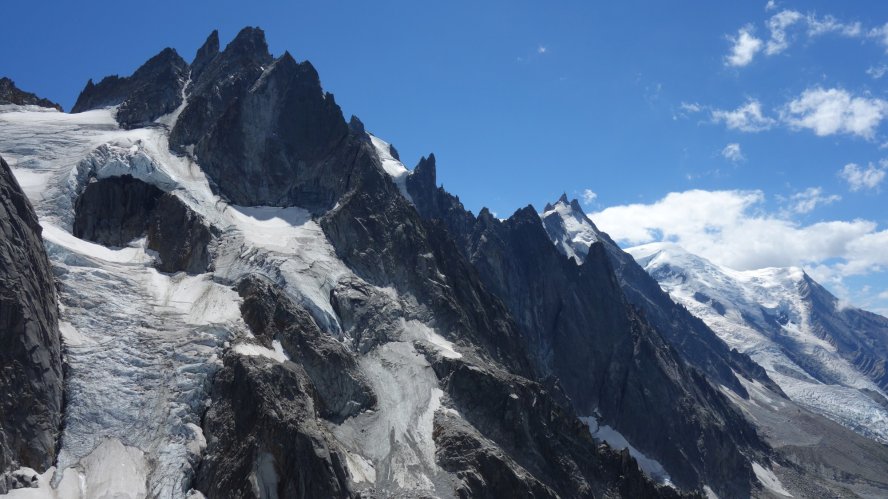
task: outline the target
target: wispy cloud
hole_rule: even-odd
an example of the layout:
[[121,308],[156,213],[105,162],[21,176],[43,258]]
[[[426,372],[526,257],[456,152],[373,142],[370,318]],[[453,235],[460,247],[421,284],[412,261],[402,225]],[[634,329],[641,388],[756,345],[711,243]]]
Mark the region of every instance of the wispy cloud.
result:
[[877,188],[885,179],[888,168],[888,161],[882,160],[879,166],[869,163],[865,168],[853,163],[846,164],[841,171],[837,174],[848,183],[850,190],[854,192],[864,190],[869,190]]
[[765,51],[766,55],[773,55],[781,52],[788,47],[787,34],[787,29],[804,18],[799,12],[790,10],[784,10],[771,17],[766,23],[770,31],[770,38],[767,43]]
[[586,188],[588,189],[584,189],[581,195],[585,205],[589,205],[597,199],[598,195],[593,190]]
[[877,66],[871,66],[866,70],[866,74],[875,79],[879,79],[883,77],[888,71],[888,65],[884,64],[881,64]]
[[[851,38],[868,38],[876,40],[888,49],[888,24],[867,30],[857,21],[845,22],[831,15],[819,16],[814,13],[804,14],[796,10],[784,9],[767,18],[763,23],[770,33],[767,41],[754,36],[754,25],[748,24],[739,29],[737,36],[729,36],[732,45],[725,63],[730,66],[741,67],[750,64],[759,52],[772,56],[786,51],[795,40],[804,35],[811,39],[830,34]],[[769,12],[777,9],[776,3],[768,1],[765,10]]]
[[753,35],[753,29],[751,25],[747,25],[739,30],[735,37],[729,37],[732,43],[731,53],[727,56],[725,61],[728,66],[739,67],[748,65],[753,59],[756,54],[761,50],[764,43],[761,39],[757,38]]
[[819,206],[832,204],[837,201],[841,200],[841,196],[833,194],[831,195],[826,195],[821,187],[811,187],[803,191],[798,192],[786,198],[777,197],[786,203],[784,213],[789,214],[803,214],[810,213]]
[[742,152],[741,147],[739,143],[730,143],[725,146],[721,152],[722,156],[730,161],[735,162],[743,161],[745,158]]
[[539,54],[546,54],[548,50],[549,49],[545,46],[540,45],[539,47],[538,45],[537,52]]
[[749,99],[745,104],[736,109],[732,110],[712,109],[710,112],[713,123],[724,123],[728,128],[746,132],[757,132],[770,129],[777,122],[772,118],[768,117],[763,114],[761,103],[755,99]]

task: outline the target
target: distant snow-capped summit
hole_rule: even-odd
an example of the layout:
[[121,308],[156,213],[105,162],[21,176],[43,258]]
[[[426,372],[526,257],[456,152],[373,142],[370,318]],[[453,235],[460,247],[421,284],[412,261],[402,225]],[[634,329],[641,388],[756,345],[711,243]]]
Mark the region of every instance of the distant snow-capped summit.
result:
[[748,354],[767,371],[770,376],[793,401],[832,419],[859,433],[884,443],[888,442],[888,411],[886,363],[888,348],[888,319],[853,307],[847,307],[798,267],[736,271],[716,264],[670,243],[651,243],[627,250],[674,299],[703,320],[731,347]]

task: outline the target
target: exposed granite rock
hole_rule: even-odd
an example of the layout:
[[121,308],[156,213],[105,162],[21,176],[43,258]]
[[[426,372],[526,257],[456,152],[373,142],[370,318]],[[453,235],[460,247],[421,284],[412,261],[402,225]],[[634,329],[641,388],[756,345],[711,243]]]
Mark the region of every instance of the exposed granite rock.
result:
[[144,235],[150,218],[154,211],[158,200],[164,192],[152,185],[127,175],[117,177],[112,177],[90,182],[75,201],[75,217],[72,231],[74,236],[110,247],[124,247],[132,241]]
[[463,208],[459,200],[434,185],[434,159],[424,159],[408,179],[408,190],[417,208],[426,219],[440,221],[461,245],[461,251],[474,265],[486,287],[500,298],[521,327],[522,339],[538,373],[557,376],[577,413],[583,415],[600,414],[603,420],[623,433],[636,447],[659,459],[676,483],[685,488],[698,488],[707,482],[719,493],[730,497],[748,495],[753,479],[746,456],[767,450],[745,419],[693,369],[688,369],[679,356],[631,305],[627,303],[602,244],[593,244],[584,263],[580,267],[560,253],[550,241],[534,208],[524,208],[502,222],[483,209],[477,218]]
[[146,247],[157,252],[156,268],[164,272],[184,271],[193,274],[206,272],[211,264],[210,247],[219,232],[172,193],[165,193],[157,187],[127,175],[110,177],[90,182],[76,200],[73,233],[76,237],[113,247],[123,247],[140,237],[147,236]]
[[4,104],[25,105],[34,105],[42,107],[53,108],[59,111],[63,111],[62,107],[58,104],[47,99],[39,97],[33,93],[26,92],[16,87],[15,83],[11,79],[3,76],[0,80],[0,105]]
[[[768,376],[762,367],[756,364],[749,356],[730,349],[706,324],[683,307],[675,303],[653,278],[627,253],[622,250],[607,234],[600,231],[586,215],[576,199],[569,202],[565,193],[557,202],[570,208],[570,216],[577,217],[579,223],[588,224],[604,248],[622,289],[628,301],[643,311],[646,319],[689,363],[703,372],[713,381],[727,387],[744,398],[748,396],[744,387],[735,376],[735,372],[760,382],[776,393],[782,394],[782,390]],[[550,238],[557,243],[568,239],[564,223],[552,204],[543,211],[549,215],[543,217],[543,224]],[[556,248],[564,252],[563,244],[557,244]],[[583,248],[577,247],[575,251],[579,254]],[[584,259],[585,255],[580,255],[580,264]]]
[[338,423],[362,410],[372,407],[376,402],[375,397],[359,368],[353,354],[340,342],[320,329],[307,311],[284,294],[282,290],[266,279],[258,276],[249,276],[240,281],[237,288],[243,300],[241,311],[244,319],[260,343],[270,349],[273,340],[278,340],[291,358],[305,370],[315,388],[318,399],[317,410],[321,416]]
[[449,396],[461,416],[473,426],[469,427],[443,414],[436,417],[436,441],[439,446],[437,453],[442,465],[455,472],[463,480],[464,488],[458,491],[461,497],[613,497],[640,498],[681,496],[675,489],[655,486],[644,476],[627,452],[620,453],[593,442],[587,427],[580,423],[570,407],[555,402],[562,397],[557,386],[551,387],[556,393],[524,378],[510,374],[494,366],[473,365],[463,360],[438,357],[433,365]]
[[256,81],[265,68],[273,59],[268,51],[264,33],[261,29],[248,27],[241,30],[222,52],[218,52],[218,33],[214,31],[198,52],[193,64],[198,68],[192,73],[191,83],[186,90],[188,97],[188,105],[184,108],[170,134],[170,147],[176,152],[185,152],[186,146],[195,144],[207,134],[229,107],[238,105],[238,101]]
[[[307,62],[297,63],[287,52],[268,66],[246,93],[226,110],[204,138],[198,142],[195,151],[205,172],[213,180],[217,191],[236,204],[285,206],[298,205],[315,212],[331,207],[345,180],[340,175],[340,165],[349,161],[354,148],[343,144],[350,131],[332,94],[323,92],[316,70]],[[231,178],[239,178],[239,182],[223,182]]]
[[157,252],[159,259],[154,266],[163,272],[171,272],[183,271],[193,274],[203,273],[210,270],[211,262],[210,248],[219,231],[210,225],[172,193],[166,193],[159,198],[148,222],[146,247]]
[[352,498],[344,455],[336,449],[331,436],[318,421],[314,399],[314,391],[308,376],[300,366],[291,362],[280,363],[258,356],[243,356],[230,352],[224,356],[224,367],[215,375],[211,395],[212,403],[203,419],[203,428],[207,441],[207,448],[192,485],[207,497],[220,498]]
[[516,372],[533,376],[533,368],[528,360],[518,332],[501,302],[485,290],[472,266],[465,260],[442,227],[425,223],[403,197],[372,154],[370,144],[362,143],[360,153],[349,175],[353,188],[339,200],[338,206],[320,219],[321,225],[342,260],[348,264],[356,274],[372,284],[382,287],[392,286],[401,292],[415,297],[419,304],[426,308],[431,325],[447,338],[465,338],[480,348],[481,354],[505,365]]
[[[624,464],[616,453],[609,462],[605,451],[599,451],[586,428],[577,419],[563,396],[550,398],[539,385],[528,380],[536,372],[527,355],[520,332],[502,303],[481,284],[477,273],[440,224],[422,220],[379,167],[357,162],[352,174],[354,187],[319,221],[342,259],[360,276],[376,286],[395,288],[401,295],[415,298],[418,308],[441,335],[465,347],[467,361],[447,359],[437,353],[426,353],[445,391],[471,426],[440,414],[435,419],[436,456],[442,466],[463,481],[456,492],[463,497],[556,497],[590,497],[603,491],[613,496],[642,497],[668,495],[675,491],[657,489],[638,470],[633,460]],[[357,285],[334,290],[333,304],[345,330],[357,340],[359,352],[390,340],[384,324],[391,322],[384,301]],[[512,395],[518,389],[522,402],[516,404]],[[625,477],[625,491],[620,478]]]
[[175,110],[182,102],[182,91],[188,76],[188,65],[172,48],[166,48],[139,68],[129,77],[110,76],[103,78],[97,85],[90,80],[82,91],[72,109],[72,113],[119,105],[116,118],[119,124],[125,128],[136,128],[148,125],[158,118]]
[[63,378],[56,291],[51,267],[41,239],[41,229],[36,215],[6,162],[0,157],[0,423],[0,473],[21,466],[44,470],[54,462],[57,450],[56,446],[61,424]]

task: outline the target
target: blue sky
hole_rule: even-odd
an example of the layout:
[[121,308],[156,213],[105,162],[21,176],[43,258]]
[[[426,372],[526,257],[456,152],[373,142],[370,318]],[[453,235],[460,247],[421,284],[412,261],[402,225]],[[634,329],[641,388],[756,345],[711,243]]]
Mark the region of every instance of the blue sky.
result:
[[716,261],[737,268],[800,264],[837,294],[859,306],[888,313],[888,184],[888,91],[888,4],[881,2],[497,2],[271,2],[193,1],[97,2],[18,2],[5,5],[4,44],[0,44],[0,74],[11,76],[22,87],[70,107],[87,79],[115,73],[125,75],[166,46],[175,47],[188,61],[211,30],[218,28],[224,45],[245,24],[264,27],[273,54],[289,50],[298,60],[310,59],[346,114],[358,115],[370,131],[395,144],[408,168],[429,151],[437,155],[440,181],[474,211],[486,205],[502,217],[531,202],[539,209],[565,192],[584,201],[594,220],[628,246],[666,237]]

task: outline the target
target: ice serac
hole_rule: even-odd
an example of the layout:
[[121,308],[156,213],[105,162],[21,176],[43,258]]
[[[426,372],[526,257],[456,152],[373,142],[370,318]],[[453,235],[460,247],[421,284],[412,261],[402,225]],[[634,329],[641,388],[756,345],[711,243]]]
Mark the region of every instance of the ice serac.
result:
[[33,93],[27,92],[19,89],[11,79],[3,76],[0,80],[0,105],[6,104],[19,105],[33,105],[41,107],[52,108],[62,112],[62,107],[58,104],[47,99],[39,97]]
[[559,252],[550,240],[536,211],[531,206],[520,210],[503,222],[484,210],[476,217],[463,208],[459,200],[434,184],[434,163],[426,159],[416,168],[407,183],[413,201],[425,218],[446,228],[459,243],[462,254],[472,262],[486,288],[492,291],[506,306],[518,323],[522,341],[538,373],[558,377],[577,414],[597,414],[628,437],[632,444],[662,462],[675,483],[685,488],[698,488],[707,482],[728,497],[748,495],[752,484],[752,471],[746,457],[766,450],[755,431],[719,392],[697,371],[687,367],[681,358],[625,298],[602,243],[591,244],[585,261],[579,266]]
[[[56,292],[52,271],[41,237],[41,228],[34,210],[22,191],[6,161],[0,157],[0,267],[0,377],[0,473],[23,466],[43,471],[52,464],[56,456],[62,409],[62,365]],[[6,482],[0,477],[0,489]]]
[[684,307],[676,304],[660,286],[629,254],[624,251],[605,233],[599,230],[584,212],[576,199],[569,202],[565,193],[556,203],[547,205],[541,217],[547,233],[560,252],[582,264],[592,244],[600,242],[614,270],[621,288],[629,301],[644,312],[647,320],[688,362],[708,375],[711,380],[728,387],[743,397],[747,396],[746,391],[734,373],[759,381],[779,394],[780,390],[763,369],[752,361],[747,354],[732,349],[701,320],[693,315]]
[[182,90],[188,76],[188,65],[174,49],[166,48],[139,68],[129,77],[110,76],[103,78],[97,85],[90,80],[80,94],[71,112],[76,113],[107,107],[118,106],[116,119],[123,128],[136,128],[148,125],[158,118],[175,110],[182,103]]

